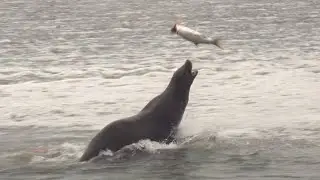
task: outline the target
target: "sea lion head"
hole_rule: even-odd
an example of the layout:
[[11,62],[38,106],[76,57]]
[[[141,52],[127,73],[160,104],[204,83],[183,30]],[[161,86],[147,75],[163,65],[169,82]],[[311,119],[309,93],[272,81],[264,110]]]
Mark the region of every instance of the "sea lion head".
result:
[[184,64],[179,68],[174,73],[170,84],[174,86],[176,88],[174,89],[188,90],[188,92],[194,80],[198,73],[198,70],[192,70],[192,63],[190,60],[186,60]]

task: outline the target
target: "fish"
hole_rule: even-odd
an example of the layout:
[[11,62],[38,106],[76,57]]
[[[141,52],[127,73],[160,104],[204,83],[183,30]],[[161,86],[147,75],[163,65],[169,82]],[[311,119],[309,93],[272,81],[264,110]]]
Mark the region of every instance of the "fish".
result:
[[176,23],[171,29],[171,33],[175,33],[184,39],[189,41],[193,43],[197,46],[200,44],[212,44],[220,48],[221,49],[223,49],[221,45],[221,40],[220,38],[216,38],[214,39],[210,37],[208,37],[199,32],[185,26]]

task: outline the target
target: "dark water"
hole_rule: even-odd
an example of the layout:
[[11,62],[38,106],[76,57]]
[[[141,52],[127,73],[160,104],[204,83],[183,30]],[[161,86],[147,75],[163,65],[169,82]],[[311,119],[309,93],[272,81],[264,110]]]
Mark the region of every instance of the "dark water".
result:
[[[216,0],[165,1],[65,0],[56,1],[38,0],[2,0],[0,4],[0,141],[0,179],[144,179],[224,179],[249,180],[320,179],[320,157],[320,1],[314,0],[269,1],[265,0]],[[191,59],[196,68],[208,68],[201,70],[192,87],[189,104],[180,128],[180,137],[184,140],[176,144],[164,145],[146,140],[133,145],[109,158],[93,163],[79,163],[78,160],[88,142],[100,129],[113,120],[136,113],[153,97],[165,88],[174,70],[184,63],[185,59]],[[170,33],[170,29],[178,20],[212,37],[223,37],[224,50],[205,45],[195,46]]]

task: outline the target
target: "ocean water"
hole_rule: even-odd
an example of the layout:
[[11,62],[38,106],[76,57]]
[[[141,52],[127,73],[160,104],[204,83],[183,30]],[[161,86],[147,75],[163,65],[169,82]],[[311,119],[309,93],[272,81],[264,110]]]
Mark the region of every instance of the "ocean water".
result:
[[[182,179],[275,180],[296,179],[320,180],[320,1],[316,0],[188,0],[184,1],[172,0],[167,1],[65,0],[1,0],[0,8],[0,180],[19,179],[27,180],[42,179],[94,180],[107,179]],[[104,126],[117,119],[135,114],[152,98],[163,91],[167,85],[175,69],[182,65],[186,59],[190,59],[196,68],[202,68],[192,86],[189,103],[180,127],[179,136],[184,140],[176,144],[165,145],[145,140],[125,148],[118,153],[103,152],[104,161],[79,163],[79,159],[91,138]],[[196,46],[169,32],[175,22],[180,22],[209,36],[222,38],[224,51],[208,44]]]

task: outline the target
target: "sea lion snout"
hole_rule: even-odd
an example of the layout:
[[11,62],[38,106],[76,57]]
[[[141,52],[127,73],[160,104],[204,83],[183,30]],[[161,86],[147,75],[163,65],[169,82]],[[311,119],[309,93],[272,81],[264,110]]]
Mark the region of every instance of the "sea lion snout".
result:
[[198,73],[198,70],[195,69],[194,71],[192,68],[192,62],[190,60],[186,60],[185,63],[185,67],[188,72],[194,77],[196,77]]
[[190,60],[186,60],[185,63],[185,67],[189,70],[191,71],[192,69],[192,62]]

